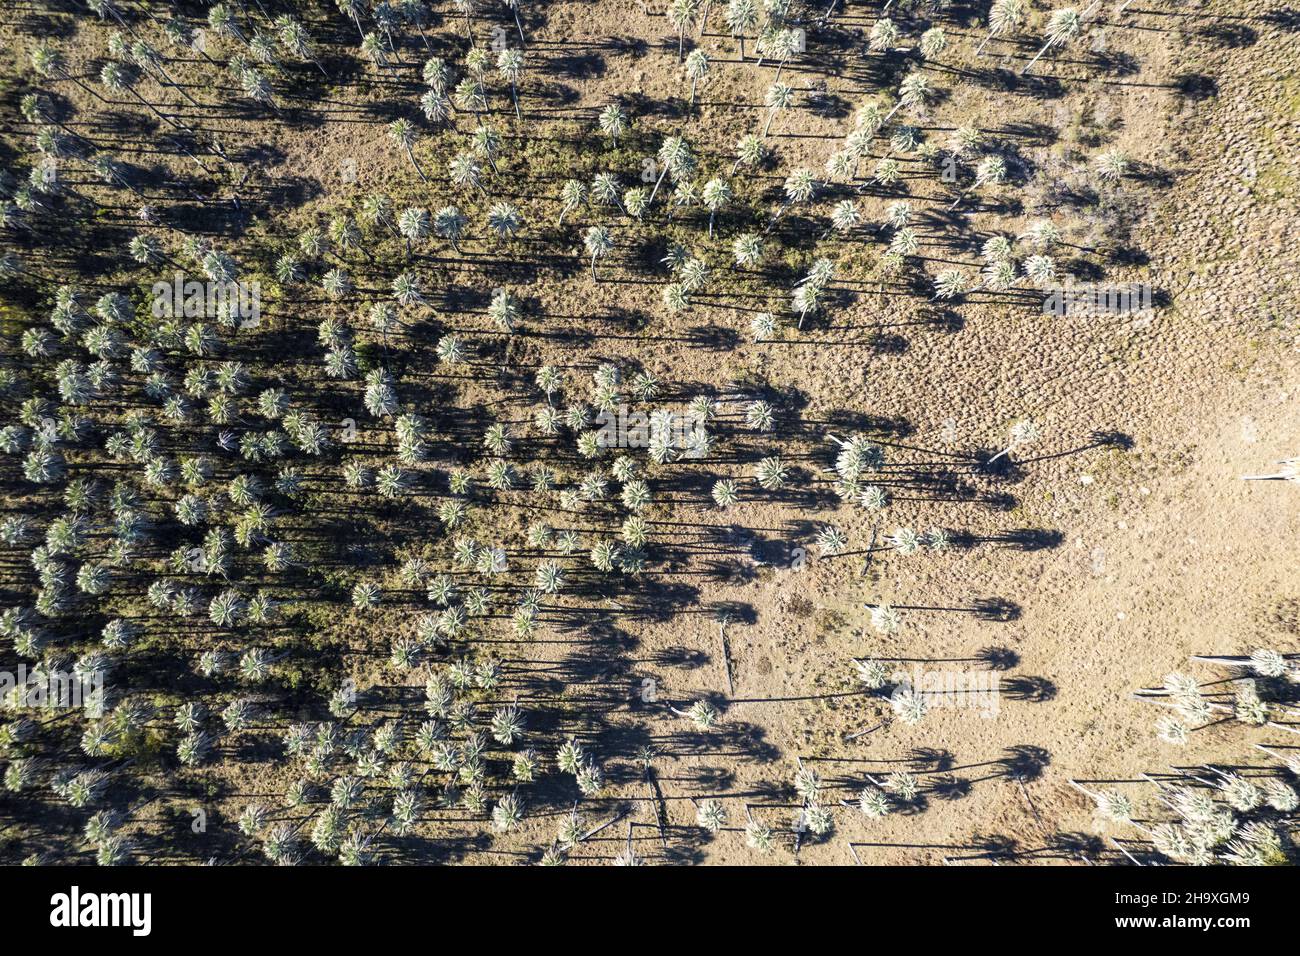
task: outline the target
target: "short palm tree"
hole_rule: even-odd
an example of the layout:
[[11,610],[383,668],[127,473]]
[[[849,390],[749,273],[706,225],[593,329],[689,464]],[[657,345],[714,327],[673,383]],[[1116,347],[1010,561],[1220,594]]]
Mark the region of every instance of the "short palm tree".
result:
[[560,195],[561,209],[557,222],[557,226],[562,226],[564,219],[566,215],[577,210],[586,204],[587,198],[587,191],[585,185],[578,179],[569,179],[562,185]]
[[397,221],[398,230],[406,242],[408,259],[413,253],[413,243],[428,238],[431,226],[431,220],[427,210],[419,207],[408,207],[399,214]]
[[713,235],[714,223],[717,213],[729,203],[732,197],[731,187],[724,180],[715,178],[708,181],[703,188],[701,196],[704,205],[709,211],[708,235],[711,239]]
[[467,219],[456,206],[451,205],[440,208],[433,217],[433,229],[438,236],[451,242],[456,252],[460,254],[459,240],[463,237],[465,228],[468,223]]
[[610,138],[612,145],[617,146],[618,138],[628,129],[628,118],[622,109],[616,104],[609,104],[602,109],[598,117],[598,125],[602,132]]
[[509,239],[514,237],[521,227],[521,220],[518,208],[510,202],[498,202],[493,204],[488,214],[487,221],[489,229],[502,239]]

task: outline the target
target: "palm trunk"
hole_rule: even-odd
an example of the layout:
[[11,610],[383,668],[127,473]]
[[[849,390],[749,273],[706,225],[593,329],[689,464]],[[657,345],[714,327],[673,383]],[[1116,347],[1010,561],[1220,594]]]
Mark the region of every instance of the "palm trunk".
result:
[[1055,45],[1055,40],[1049,39],[1035,56],[1021,71],[1021,75],[1025,75],[1029,70],[1049,49]]
[[427,184],[428,180],[414,156],[412,148],[408,146],[406,149],[409,159],[419,175],[422,181]]
[[652,204],[656,194],[661,184],[668,173],[668,167],[665,163],[665,167],[658,178],[650,196],[647,201],[646,208],[648,210]]
[[1015,443],[1012,443],[987,461],[986,465],[991,464],[995,461],[1011,452],[1015,447]]

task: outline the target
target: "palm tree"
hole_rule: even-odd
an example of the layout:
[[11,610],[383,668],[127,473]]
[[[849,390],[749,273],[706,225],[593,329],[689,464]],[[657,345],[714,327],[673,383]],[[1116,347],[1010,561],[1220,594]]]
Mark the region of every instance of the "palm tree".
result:
[[488,227],[500,238],[505,239],[513,238],[518,232],[521,226],[520,214],[516,206],[507,202],[496,202],[489,210],[487,220]]
[[275,22],[277,41],[285,51],[303,61],[312,63],[328,80],[329,76],[311,49],[310,36],[304,27],[292,16],[284,15],[277,18]]
[[104,86],[114,93],[128,93],[165,122],[174,128],[179,129],[183,127],[161,112],[138,93],[135,88],[137,78],[129,68],[115,62],[111,61],[104,65],[100,74],[100,79]]
[[985,157],[976,167],[974,182],[956,198],[949,208],[954,209],[973,190],[979,187],[991,185],[999,185],[1005,181],[1006,175],[1006,169],[1005,162],[997,155]]
[[561,210],[556,226],[562,226],[564,218],[567,214],[576,210],[586,203],[587,191],[585,186],[580,180],[569,179],[562,185],[560,194],[561,204]]
[[994,0],[989,13],[989,33],[976,50],[976,55],[981,55],[985,47],[991,39],[1011,33],[1020,28],[1025,22],[1027,11],[1027,0]]
[[478,12],[478,0],[453,0],[453,7],[462,14],[466,35],[473,45],[473,37],[470,22],[471,17]]
[[675,178],[685,172],[695,162],[690,147],[682,137],[674,135],[665,138],[658,152],[658,158],[662,168],[654,187],[645,202],[646,209],[652,204],[656,194],[665,177],[671,172]]
[[433,225],[434,230],[439,237],[449,240],[458,254],[461,252],[458,242],[463,235],[468,220],[455,205],[449,205],[440,208],[434,216]]
[[926,30],[921,37],[919,47],[922,57],[927,60],[933,60],[940,56],[946,48],[948,43],[946,35],[942,27],[937,26]]
[[899,38],[900,32],[896,24],[887,17],[881,17],[873,26],[869,34],[868,47],[873,52],[885,52],[896,44]]
[[430,216],[427,210],[419,207],[408,207],[398,216],[397,225],[399,231],[406,241],[408,259],[413,255],[413,242],[421,241],[428,237],[431,226]]
[[1129,161],[1125,154],[1118,150],[1108,150],[1100,155],[1095,163],[1098,176],[1102,179],[1108,181],[1117,181],[1125,176],[1129,168]]
[[778,67],[773,80],[778,81],[783,70],[789,59],[802,51],[803,45],[803,35],[801,31],[794,29],[781,29],[771,36],[769,53],[778,61]]
[[521,0],[502,0],[511,12],[515,21],[520,39],[521,46],[526,46],[526,42],[521,22],[520,13]]
[[710,66],[708,58],[702,50],[696,49],[687,56],[685,62],[685,74],[691,85],[689,104],[693,109],[695,104],[697,87],[698,83],[708,76]]
[[715,178],[708,181],[703,188],[702,199],[704,205],[709,211],[708,235],[711,239],[713,235],[714,222],[717,212],[727,205],[732,197],[731,187],[723,180]]
[[738,169],[743,165],[754,170],[763,162],[767,155],[767,149],[760,136],[753,134],[747,134],[736,142],[736,157],[730,174],[735,175]]
[[762,259],[764,248],[762,237],[753,233],[747,233],[739,236],[734,240],[732,248],[733,260],[737,266],[742,267],[757,265]]
[[1040,50],[1021,71],[1022,75],[1026,74],[1029,70],[1049,49],[1066,44],[1079,33],[1083,20],[1076,8],[1064,8],[1053,12],[1049,18],[1045,34],[1045,42]]
[[1027,418],[1015,422],[1010,429],[1009,442],[1007,446],[987,461],[988,465],[1012,451],[1037,440],[1040,434],[1037,424],[1031,419]]
[[517,88],[523,74],[524,60],[522,51],[507,48],[500,51],[498,55],[497,68],[499,77],[510,85],[512,98],[517,119],[522,119],[519,103]]
[[602,109],[598,117],[598,124],[603,133],[610,137],[612,145],[617,146],[618,137],[628,129],[628,120],[626,115],[617,104],[609,104]]
[[800,168],[793,171],[786,179],[783,185],[785,200],[770,222],[765,232],[770,232],[777,222],[788,210],[793,204],[811,201],[816,192],[816,182],[811,171],[805,168]]
[[909,73],[900,84],[899,91],[899,99],[896,105],[886,117],[886,123],[899,108],[905,108],[914,114],[919,114],[925,111],[931,92],[927,76],[917,69]]
[[414,155],[413,148],[416,137],[415,127],[406,118],[401,118],[390,124],[388,128],[390,138],[394,144],[405,151],[412,165],[424,183],[428,182],[427,176],[423,172]]
[[474,154],[487,160],[494,174],[500,174],[495,161],[500,149],[500,136],[494,127],[486,124],[477,125],[471,135],[471,147]]
[[738,43],[740,61],[744,61],[745,57],[744,45],[745,35],[755,30],[758,22],[758,14],[754,0],[729,0],[724,17],[731,35]]
[[967,281],[964,273],[958,269],[946,269],[937,274],[934,281],[935,290],[934,299],[951,299],[963,293],[967,287]]
[[789,86],[775,81],[767,90],[765,96],[765,105],[769,112],[762,134],[765,138],[769,133],[771,124],[778,112],[790,106],[794,98],[794,90]]
[[69,80],[101,102],[107,102],[100,94],[72,75],[68,68],[66,60],[61,52],[48,42],[42,42],[33,50],[31,61],[34,69],[39,76]]
[[356,26],[359,34],[364,41],[365,33],[362,28],[360,18],[364,10],[361,0],[335,0],[336,6],[341,13],[351,18]]
[[513,332],[522,313],[517,299],[509,291],[499,288],[494,294],[489,306],[488,315],[502,331],[508,334]]
[[753,473],[756,482],[765,490],[776,491],[784,487],[788,479],[788,468],[783,460],[778,456],[771,456],[762,459],[756,464]]
[[481,167],[473,155],[463,153],[453,158],[449,165],[449,173],[452,183],[461,187],[477,188],[486,197],[487,193],[482,183]]
[[736,482],[730,479],[721,479],[712,485],[711,496],[718,507],[724,509],[733,506],[739,499],[739,488]]
[[607,254],[613,248],[613,241],[609,230],[603,226],[595,225],[589,227],[584,237],[584,246],[591,259],[591,268],[593,281],[599,281],[596,271],[596,263],[597,259]]
[[671,0],[667,13],[668,18],[679,38],[678,59],[680,64],[683,60],[684,54],[684,36],[691,23],[696,17],[699,11],[699,0]]
[[674,714],[689,719],[699,730],[708,730],[715,724],[720,715],[716,708],[705,700],[698,700],[684,711],[675,707],[668,707]]
[[235,21],[234,15],[225,3],[216,3],[209,10],[207,19],[208,25],[214,34],[223,39],[232,39],[244,44],[248,42],[243,35]]

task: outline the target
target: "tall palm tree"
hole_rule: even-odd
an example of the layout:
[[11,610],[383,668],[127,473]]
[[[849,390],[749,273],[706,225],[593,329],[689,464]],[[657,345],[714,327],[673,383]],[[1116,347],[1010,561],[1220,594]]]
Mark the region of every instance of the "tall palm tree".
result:
[[698,83],[708,76],[710,65],[707,55],[701,50],[695,49],[686,57],[684,71],[691,85],[689,105],[694,108]]
[[1021,71],[1022,75],[1026,74],[1049,49],[1066,44],[1080,32],[1083,18],[1075,8],[1064,8],[1053,12],[1049,18],[1044,37],[1044,44],[1040,50]]
[[361,16],[364,10],[361,0],[335,0],[336,6],[341,13],[351,18],[357,29],[360,37],[364,40],[365,33],[361,25]]
[[482,183],[481,167],[473,155],[467,153],[463,153],[453,158],[449,165],[449,173],[452,183],[461,187],[477,188],[486,198],[487,192]]
[[738,43],[739,57],[742,62],[745,58],[745,51],[744,47],[745,35],[752,32],[756,29],[758,21],[758,12],[754,0],[729,0],[724,17],[731,35]]
[[524,58],[522,51],[507,48],[500,51],[498,55],[497,68],[499,77],[510,85],[512,99],[517,119],[522,119],[518,94],[518,85],[522,77],[524,68]]
[[656,194],[665,177],[671,173],[676,178],[694,163],[693,155],[689,146],[681,136],[674,135],[665,138],[658,152],[658,157],[662,169],[645,204],[647,208],[652,204]]
[[130,68],[118,63],[111,61],[104,65],[100,73],[100,79],[104,86],[115,94],[128,93],[162,120],[174,128],[179,129],[183,127],[161,112],[154,106],[142,97],[135,88],[137,77]]
[[771,124],[778,113],[792,104],[794,97],[793,87],[775,81],[768,89],[765,94],[764,104],[768,110],[768,115],[762,134],[765,138],[769,133]]
[[1021,447],[1032,443],[1037,440],[1040,434],[1037,424],[1031,418],[1025,418],[1014,423],[1010,430],[1008,445],[1001,451],[994,455],[987,463],[991,464],[998,459]]
[[389,125],[388,130],[390,138],[394,144],[406,152],[408,158],[423,182],[427,183],[428,179],[414,156],[413,149],[416,138],[416,129],[406,118],[400,118]]
[[1001,157],[995,155],[984,157],[976,167],[974,182],[956,198],[949,208],[954,210],[970,192],[977,188],[991,185],[996,186],[1004,182],[1006,177],[1006,166]]
[[522,26],[520,14],[521,0],[503,0],[507,8],[510,10],[516,24],[518,33],[520,38],[521,46],[526,46],[526,40]]
[[668,18],[679,38],[678,53],[679,64],[684,60],[684,37],[692,21],[696,19],[699,11],[699,0],[671,0],[667,13]]
[[982,55],[984,49],[991,39],[1012,33],[1024,24],[1027,13],[1027,0],[993,0],[989,15],[989,30],[986,37],[976,50],[976,55]]

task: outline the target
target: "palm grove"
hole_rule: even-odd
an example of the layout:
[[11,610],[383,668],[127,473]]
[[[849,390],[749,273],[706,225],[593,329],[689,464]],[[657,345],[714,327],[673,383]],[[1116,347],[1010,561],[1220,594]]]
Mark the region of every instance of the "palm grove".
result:
[[[1100,13],[1092,8],[1033,15],[1020,0],[995,0],[980,36],[956,28],[940,4],[876,3],[852,56],[881,80],[856,103],[820,169],[788,164],[779,134],[810,96],[793,68],[817,69],[817,40],[836,31],[836,5],[674,0],[650,55],[675,70],[681,90],[658,115],[631,96],[565,113],[556,85],[564,67],[553,46],[531,42],[547,11],[514,2],[153,3],[94,0],[68,19],[72,39],[28,36],[3,105],[13,120],[3,176],[4,408],[5,668],[25,667],[33,686],[67,675],[103,689],[92,705],[74,710],[34,707],[19,687],[3,702],[1,823],[29,824],[5,852],[32,861],[402,861],[461,858],[474,832],[493,831],[524,862],[639,862],[668,843],[658,761],[714,740],[748,740],[722,693],[685,680],[643,697],[614,636],[597,682],[577,662],[550,669],[529,648],[578,634],[600,636],[691,604],[692,586],[668,570],[690,552],[682,527],[728,550],[736,511],[775,501],[821,512],[810,542],[827,559],[876,551],[899,560],[941,559],[952,537],[940,518],[917,530],[890,520],[891,503],[922,468],[866,425],[845,429],[807,420],[761,384],[672,381],[651,368],[659,324],[644,317],[608,336],[536,293],[539,280],[573,291],[629,284],[647,314],[725,322],[739,339],[770,348],[822,332],[869,286],[918,303],[1036,302],[1064,270],[1062,224],[1048,215],[955,242],[961,216],[996,202],[1025,176],[1012,135],[929,123],[954,76],[944,58],[1020,51],[1024,72],[1040,71]],[[830,802],[815,774],[801,768],[793,783],[799,814],[775,824],[721,791],[695,803],[688,828],[707,836],[735,830],[755,852],[831,835],[837,815],[875,819],[913,793],[907,780],[865,781],[858,801]],[[297,130],[364,128],[365,156],[324,155],[345,186],[317,199],[264,177],[258,129]],[[696,128],[713,82],[726,70],[762,78],[747,132],[720,156]],[[978,478],[1027,454],[1040,432],[1025,408],[988,428],[1011,438],[948,466]],[[1132,163],[1106,149],[1088,167],[1101,203],[1122,194]],[[256,291],[255,308],[235,294],[191,308],[154,288],[171,281]],[[631,407],[645,414],[641,441],[614,443],[601,425]],[[877,604],[870,617],[879,634],[897,632],[911,612]],[[195,834],[190,815],[216,795],[221,809]],[[712,628],[695,615],[681,625],[712,646]],[[644,788],[654,812],[630,811],[623,798]],[[919,697],[898,712],[909,723],[925,716]],[[628,838],[591,842],[618,821]],[[718,629],[728,685],[727,614]]]

